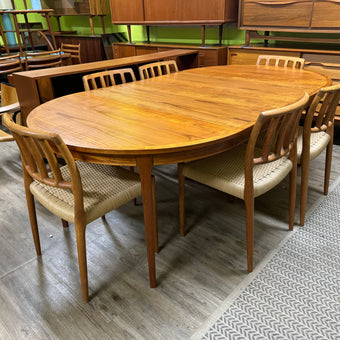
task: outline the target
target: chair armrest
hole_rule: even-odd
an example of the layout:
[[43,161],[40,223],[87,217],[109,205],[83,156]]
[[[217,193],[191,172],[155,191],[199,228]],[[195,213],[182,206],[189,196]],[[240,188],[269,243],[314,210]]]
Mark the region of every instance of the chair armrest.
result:
[[13,112],[21,110],[20,109],[20,107],[19,102],[17,102],[1,107],[0,108],[0,114],[6,113],[7,112],[11,112],[9,113]]

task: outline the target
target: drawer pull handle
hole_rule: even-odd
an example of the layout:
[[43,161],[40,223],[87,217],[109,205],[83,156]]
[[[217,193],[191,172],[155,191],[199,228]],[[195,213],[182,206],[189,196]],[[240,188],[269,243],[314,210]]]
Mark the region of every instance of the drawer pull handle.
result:
[[336,63],[332,63],[316,62],[312,62],[306,61],[305,64],[307,66],[314,65],[318,65],[323,67],[340,68],[340,64]]
[[276,2],[270,1],[261,1],[257,2],[258,4],[266,6],[281,6],[294,4],[299,2],[292,0],[294,1],[274,1]]

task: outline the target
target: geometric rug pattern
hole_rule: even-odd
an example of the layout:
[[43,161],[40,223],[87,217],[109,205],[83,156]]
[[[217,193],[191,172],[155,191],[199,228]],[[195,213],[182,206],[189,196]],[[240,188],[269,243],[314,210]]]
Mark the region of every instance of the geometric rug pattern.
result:
[[201,339],[207,340],[238,339],[290,339],[294,340],[301,339],[311,340],[329,339],[340,340],[340,185],[337,185],[307,219],[304,227],[295,227],[292,235],[251,282],[232,303],[217,319]]

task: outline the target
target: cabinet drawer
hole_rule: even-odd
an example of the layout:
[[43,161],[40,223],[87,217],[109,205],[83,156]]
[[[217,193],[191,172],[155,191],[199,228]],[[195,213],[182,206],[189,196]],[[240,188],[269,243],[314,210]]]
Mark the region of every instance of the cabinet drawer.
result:
[[225,65],[226,63],[226,49],[223,49],[219,50],[199,50],[198,53],[198,66],[201,67],[210,66],[221,65]]
[[136,55],[142,55],[146,54],[155,53],[158,51],[157,47],[148,47],[140,46],[136,46]]
[[302,0],[265,0],[261,1],[247,0],[243,2],[242,14],[242,19],[241,26],[260,26],[264,27],[268,26],[279,27],[293,27],[308,28],[310,20],[312,8],[312,1],[306,2]]
[[114,44],[112,45],[113,49],[113,57],[114,59],[127,57],[134,56],[136,55],[135,48],[135,46],[133,45],[116,45]]
[[255,65],[257,61],[259,55],[282,55],[287,56],[300,57],[300,53],[297,51],[298,52],[290,51],[284,51],[262,50],[240,49],[229,49],[228,60],[228,65],[236,64],[245,65]]
[[303,53],[302,56],[305,60],[305,69],[312,70],[330,77],[335,81],[340,81],[340,55],[315,54],[309,53]]
[[314,7],[312,19],[312,28],[340,28],[340,0],[320,0],[314,2]]

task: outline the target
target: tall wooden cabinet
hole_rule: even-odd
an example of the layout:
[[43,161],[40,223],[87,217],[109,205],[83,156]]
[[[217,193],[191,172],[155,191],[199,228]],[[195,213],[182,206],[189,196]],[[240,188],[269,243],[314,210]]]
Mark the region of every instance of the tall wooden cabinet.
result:
[[[340,0],[240,0],[239,25],[239,29],[247,29],[246,40],[246,45],[249,45],[250,38],[266,38],[256,33],[256,30],[290,32],[327,33],[325,42],[329,42],[340,43],[340,39],[335,38],[330,38],[329,33],[340,33]],[[301,41],[309,40],[316,42],[321,39],[309,38],[301,38]],[[272,40],[289,40],[281,37],[270,38]]]
[[202,25],[202,43],[204,46],[205,30],[205,25],[220,25],[220,42],[223,22],[237,22],[238,0],[148,0],[110,0],[112,22],[116,24],[128,24],[129,38],[131,43],[131,36],[130,25],[134,24],[152,25],[176,25],[181,24]]

